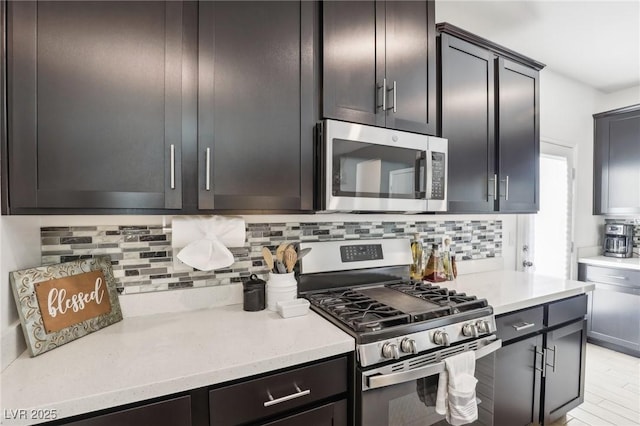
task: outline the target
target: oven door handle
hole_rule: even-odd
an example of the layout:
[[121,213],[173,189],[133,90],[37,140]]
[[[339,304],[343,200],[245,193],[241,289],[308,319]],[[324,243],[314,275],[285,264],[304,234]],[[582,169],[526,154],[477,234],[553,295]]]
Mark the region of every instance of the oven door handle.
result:
[[[366,379],[368,390],[397,384],[419,379],[441,373],[445,370],[445,362],[444,361],[411,370],[383,375],[368,376]],[[477,360],[496,351],[502,347],[502,340],[498,339],[474,351]]]

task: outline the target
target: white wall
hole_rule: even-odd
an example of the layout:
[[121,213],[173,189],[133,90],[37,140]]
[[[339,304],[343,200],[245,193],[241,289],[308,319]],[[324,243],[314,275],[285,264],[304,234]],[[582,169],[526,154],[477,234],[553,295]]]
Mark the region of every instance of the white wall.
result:
[[0,357],[0,370],[2,370],[20,354],[26,347],[19,320],[14,299],[9,281],[9,272],[40,265],[40,218],[36,216],[0,216],[0,326],[1,334]]
[[573,238],[576,249],[599,245],[601,229],[605,220],[600,216],[592,215],[593,189],[593,120],[592,116],[598,109],[602,101],[602,93],[592,88],[558,74],[549,69],[543,69],[540,74],[541,78],[540,112],[541,116],[541,139],[550,142],[574,148],[574,162],[576,170],[576,184],[574,196],[575,216]]
[[608,94],[603,94],[598,104],[596,113],[603,112],[628,106],[640,104],[640,85]]

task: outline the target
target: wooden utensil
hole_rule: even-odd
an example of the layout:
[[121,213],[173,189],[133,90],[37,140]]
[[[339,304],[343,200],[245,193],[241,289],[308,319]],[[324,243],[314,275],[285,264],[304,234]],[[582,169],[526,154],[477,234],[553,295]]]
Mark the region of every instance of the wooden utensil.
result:
[[269,268],[270,271],[273,271],[274,267],[274,262],[272,254],[268,248],[263,246],[262,250],[262,254],[266,264]]
[[294,250],[293,246],[288,246],[285,251],[284,254],[284,260],[286,268],[287,268],[287,272],[292,272],[295,265],[298,259],[298,256],[295,249]]
[[280,261],[283,261],[284,259],[284,253],[289,244],[290,243],[283,243],[279,245],[276,250],[276,259]]

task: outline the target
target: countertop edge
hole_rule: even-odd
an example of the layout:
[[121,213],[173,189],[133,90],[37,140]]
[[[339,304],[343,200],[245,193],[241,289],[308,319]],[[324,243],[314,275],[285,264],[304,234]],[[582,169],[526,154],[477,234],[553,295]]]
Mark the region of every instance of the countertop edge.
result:
[[499,306],[498,308],[494,307],[494,315],[498,316],[540,305],[583,294],[595,290],[595,284],[584,283],[583,287],[568,289],[555,293],[536,297],[525,300]]
[[601,256],[597,256],[595,257],[586,257],[578,259],[578,263],[589,264],[587,265],[606,267],[619,269],[636,270],[640,270],[640,258],[636,257],[626,258],[617,258]]

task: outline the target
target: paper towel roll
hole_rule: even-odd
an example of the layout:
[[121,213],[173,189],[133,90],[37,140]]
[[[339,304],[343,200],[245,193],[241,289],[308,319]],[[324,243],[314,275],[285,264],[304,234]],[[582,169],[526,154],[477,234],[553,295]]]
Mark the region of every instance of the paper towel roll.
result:
[[177,255],[178,259],[190,266],[203,271],[209,271],[230,266],[234,261],[233,255],[226,247],[243,247],[246,239],[245,224],[243,218],[216,216],[197,216],[193,217],[186,217],[174,218],[172,222],[172,247],[180,250]]

